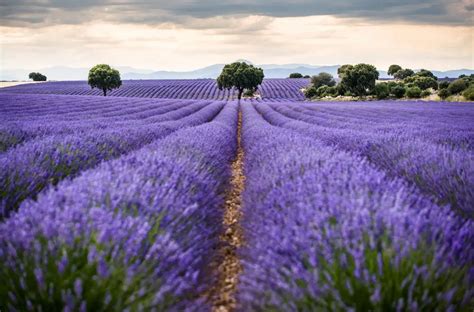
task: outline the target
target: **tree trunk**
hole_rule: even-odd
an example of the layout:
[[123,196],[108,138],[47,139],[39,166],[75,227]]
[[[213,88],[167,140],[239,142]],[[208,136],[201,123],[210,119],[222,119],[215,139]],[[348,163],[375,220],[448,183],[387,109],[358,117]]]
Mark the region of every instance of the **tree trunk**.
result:
[[242,96],[243,90],[244,89],[238,89],[238,100],[240,101]]
[[103,90],[103,95],[106,96],[107,90],[105,87]]

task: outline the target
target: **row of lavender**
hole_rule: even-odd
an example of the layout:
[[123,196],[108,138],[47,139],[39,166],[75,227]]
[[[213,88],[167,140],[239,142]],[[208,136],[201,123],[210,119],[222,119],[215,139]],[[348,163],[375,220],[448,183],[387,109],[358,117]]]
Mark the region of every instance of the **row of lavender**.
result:
[[[215,80],[211,79],[189,79],[187,80],[124,80],[121,88],[110,92],[109,96],[127,97],[163,98],[180,99],[200,99],[223,100],[232,100],[237,98],[237,92],[234,90],[219,90]],[[60,82],[51,82],[39,84],[26,84],[2,89],[2,92],[6,92],[26,94],[52,94],[75,95],[101,95],[101,91],[96,89],[91,89],[85,81],[62,81]],[[265,99],[279,99],[304,100],[304,96],[301,90],[309,84],[309,79],[265,79],[259,89],[259,96]]]
[[[454,147],[435,137],[427,142],[421,141],[431,133],[438,134],[439,128],[471,128],[473,117],[470,108],[441,104],[433,109],[432,129],[422,130],[429,125],[413,103],[397,104],[387,111],[381,106],[366,104],[338,104],[334,106],[324,104],[304,106],[295,104],[277,105],[261,103],[254,105],[242,105],[246,184],[244,195],[243,226],[247,244],[241,252],[244,268],[237,297],[242,311],[468,311],[474,304],[474,224],[472,220],[472,150]],[[398,123],[408,126],[394,134]]]
[[[46,96],[46,103],[30,102],[25,98],[1,96],[9,105],[2,106],[3,112],[8,111],[16,124],[47,121],[27,129],[44,131],[1,154],[0,165],[6,169],[1,175],[2,204],[8,212],[18,210],[0,224],[0,308],[7,310],[91,310],[95,311],[156,309],[160,310],[192,308],[206,309],[201,296],[215,278],[209,268],[221,233],[222,203],[229,176],[229,165],[236,149],[237,103],[175,102],[150,100],[121,107],[105,100],[81,97]],[[85,131],[82,127],[92,115],[103,128]],[[68,128],[79,128],[64,134],[45,133],[62,129],[68,121],[72,124]],[[73,108],[63,104],[66,99],[78,102]],[[54,189],[46,187],[63,179]],[[59,122],[48,126],[56,117]]]

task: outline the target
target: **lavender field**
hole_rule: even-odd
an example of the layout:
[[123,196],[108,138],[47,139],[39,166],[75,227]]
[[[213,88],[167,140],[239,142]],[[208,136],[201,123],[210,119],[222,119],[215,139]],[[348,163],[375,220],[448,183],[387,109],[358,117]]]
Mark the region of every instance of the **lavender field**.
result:
[[213,80],[126,81],[106,98],[83,82],[49,82],[0,89],[0,311],[228,311],[378,311],[471,311],[474,304],[474,109],[471,103],[404,101],[350,102],[306,102],[300,89],[307,85],[308,79],[265,79],[256,98],[237,101],[235,92],[219,90]]

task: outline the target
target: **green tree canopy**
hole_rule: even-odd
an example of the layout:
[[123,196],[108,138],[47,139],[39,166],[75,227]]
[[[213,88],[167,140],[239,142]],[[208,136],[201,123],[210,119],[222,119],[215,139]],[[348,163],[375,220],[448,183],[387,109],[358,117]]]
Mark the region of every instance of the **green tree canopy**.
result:
[[303,75],[300,73],[291,73],[289,76],[289,78],[303,78]]
[[402,70],[402,67],[398,65],[395,64],[390,66],[387,73],[389,74],[387,75],[394,76],[398,71]]
[[339,74],[341,78],[341,85],[343,85],[345,89],[355,95],[359,96],[363,96],[372,93],[379,75],[379,73],[376,68],[372,65],[368,64],[358,64],[354,66],[347,67],[341,72]]
[[439,80],[438,79],[431,71],[424,69],[422,69],[416,73],[416,76],[422,77],[426,77],[431,78],[435,80]]
[[311,80],[312,85],[317,89],[322,86],[327,86],[331,87],[336,85],[336,82],[331,74],[324,72],[322,72],[312,77]]
[[38,72],[31,72],[29,75],[29,79],[32,79],[34,81],[46,81],[47,79],[48,78],[44,75]]
[[405,79],[416,74],[415,73],[413,70],[409,69],[401,69],[394,74],[394,78],[401,80]]
[[238,99],[240,100],[244,91],[245,90],[249,90],[253,93],[257,90],[259,85],[262,83],[264,76],[263,70],[261,68],[257,68],[244,62],[234,62],[234,63],[225,65],[221,73],[217,79],[218,88],[221,90],[226,89],[236,88],[238,91]]
[[103,91],[103,95],[106,96],[108,90],[109,91],[118,88],[122,85],[122,83],[119,71],[110,67],[109,65],[105,64],[98,64],[89,71],[88,82],[91,87],[100,89]]

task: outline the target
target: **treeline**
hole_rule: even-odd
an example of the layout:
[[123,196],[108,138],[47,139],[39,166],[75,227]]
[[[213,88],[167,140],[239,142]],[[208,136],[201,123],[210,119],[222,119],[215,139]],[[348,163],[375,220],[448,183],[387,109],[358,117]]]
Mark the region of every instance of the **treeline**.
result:
[[[388,70],[388,74],[393,76],[394,80],[386,82],[379,82],[379,73],[374,65],[366,64],[358,64],[356,65],[343,65],[338,70],[339,83],[337,82],[331,74],[324,72],[311,77],[311,85],[304,92],[305,96],[310,99],[316,99],[332,97],[333,98],[342,96],[360,98],[370,98],[383,99],[392,98],[396,99],[407,98],[413,99],[429,97],[435,95],[442,99],[446,99],[452,96],[462,96],[467,100],[474,101],[474,75],[467,76],[462,74],[458,79],[451,82],[444,80],[439,81],[437,77],[429,70],[423,69],[417,72],[411,69],[403,68],[398,65],[391,65]],[[290,74],[290,78],[304,78],[302,77],[296,77],[298,73]]]

